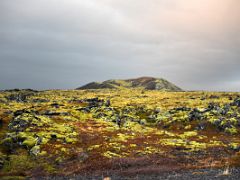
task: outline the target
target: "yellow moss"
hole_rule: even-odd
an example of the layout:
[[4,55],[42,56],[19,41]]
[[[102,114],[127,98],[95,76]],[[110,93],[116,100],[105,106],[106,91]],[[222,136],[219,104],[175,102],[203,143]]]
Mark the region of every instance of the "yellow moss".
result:
[[23,154],[19,155],[9,155],[9,162],[5,163],[4,166],[3,171],[10,173],[21,173],[25,171],[25,170],[29,170],[36,166],[37,165],[35,161],[27,155],[26,154]]
[[184,129],[187,130],[191,129],[193,127],[191,125],[187,125],[187,127],[186,125]]
[[41,156],[46,156],[47,155],[47,151],[42,151],[38,154]]
[[108,158],[122,157],[121,156],[121,155],[114,153],[110,151],[106,151],[108,152],[104,152],[103,155],[104,156]]
[[196,136],[199,134],[195,131],[190,131],[186,132],[182,133],[184,134],[179,135],[180,138],[185,139],[191,137]]
[[225,128],[225,132],[231,135],[235,135],[238,134],[238,130],[234,127],[230,128]]
[[101,147],[101,145],[93,145],[89,147],[88,148],[87,150],[89,151],[93,151],[91,150],[97,149]]
[[71,144],[77,142],[77,139],[75,138],[65,137],[65,139],[66,143],[70,143]]
[[162,139],[160,142],[160,144],[167,146],[180,147],[182,147],[188,149],[188,151],[196,151],[204,149],[206,149],[207,146],[206,143],[202,143],[195,141],[191,141],[180,139]]
[[135,144],[132,144],[128,145],[132,148],[134,148],[138,146]]
[[133,137],[133,136],[125,134],[119,133],[118,133],[116,138],[113,139],[113,141],[119,141],[126,142],[129,140],[127,139],[132,139]]
[[63,147],[59,150],[61,150],[61,152],[66,153],[67,151],[67,149]]
[[36,143],[37,141],[37,139],[31,136],[30,136],[28,137],[27,138],[27,139],[23,141],[22,145],[24,145],[28,147],[29,148],[33,147]]
[[237,143],[233,142],[229,144],[229,147],[234,150],[238,150],[236,149],[240,148],[240,143]]

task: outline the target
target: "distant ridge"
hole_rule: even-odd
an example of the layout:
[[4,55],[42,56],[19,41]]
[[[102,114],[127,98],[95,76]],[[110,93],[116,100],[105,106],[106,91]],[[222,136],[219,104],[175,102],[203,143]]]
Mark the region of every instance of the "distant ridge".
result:
[[77,89],[77,90],[92,89],[104,89],[108,88],[111,89],[130,88],[141,88],[147,90],[152,90],[171,91],[183,91],[183,90],[172,83],[162,78],[146,77],[138,77],[140,78],[121,80],[115,79],[103,81],[104,82],[92,82],[78,88]]

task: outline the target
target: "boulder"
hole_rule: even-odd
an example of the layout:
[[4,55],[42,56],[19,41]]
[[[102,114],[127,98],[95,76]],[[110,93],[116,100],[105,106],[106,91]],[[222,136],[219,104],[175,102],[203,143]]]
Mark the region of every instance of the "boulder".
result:
[[224,105],[224,106],[221,112],[222,115],[225,115],[230,111],[231,107],[229,104],[228,104]]
[[34,118],[31,115],[25,114],[25,116],[22,116],[20,115],[15,118],[9,123],[8,127],[11,131],[20,132],[24,131],[30,124],[30,118]]
[[30,111],[26,109],[20,109],[22,110],[18,110],[13,113],[14,117],[16,117],[23,114],[24,113],[30,113]]
[[11,120],[8,126],[9,130],[13,131],[17,133],[19,132],[23,132],[24,130],[30,126],[33,127],[35,126],[40,127],[44,125],[49,123],[51,121],[48,117],[44,116],[40,116],[32,113],[24,113],[16,117]]
[[199,122],[196,128],[196,130],[204,130],[206,128],[207,124],[208,123],[202,121],[200,122]]
[[93,107],[98,107],[103,105],[104,104],[104,100],[100,99],[97,97],[95,98],[87,99],[83,99],[85,100],[83,101],[88,103],[88,106]]
[[201,120],[203,118],[203,114],[196,108],[195,108],[189,113],[188,117],[190,121],[197,120]]
[[236,98],[231,105],[235,106],[240,107],[240,98]]
[[67,112],[59,112],[48,110],[44,112],[43,115],[52,116],[68,116],[71,114]]
[[35,94],[35,92],[29,91],[18,91],[20,92],[10,94],[10,95],[5,97],[6,99],[10,101],[23,102],[27,102],[28,98],[29,97]]

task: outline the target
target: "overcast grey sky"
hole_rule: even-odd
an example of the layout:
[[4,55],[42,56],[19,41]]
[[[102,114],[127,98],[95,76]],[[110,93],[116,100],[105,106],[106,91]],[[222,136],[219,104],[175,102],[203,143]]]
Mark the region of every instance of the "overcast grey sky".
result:
[[19,88],[48,89],[56,88],[65,89],[75,88],[91,81],[99,81],[116,78],[121,79],[145,76],[163,77],[186,90],[215,90],[240,91],[240,0],[234,0],[0,0],[0,89]]

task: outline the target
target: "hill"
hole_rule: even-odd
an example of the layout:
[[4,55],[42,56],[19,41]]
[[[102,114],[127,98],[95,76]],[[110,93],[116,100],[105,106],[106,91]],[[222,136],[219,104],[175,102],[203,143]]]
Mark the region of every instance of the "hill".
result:
[[128,88],[140,88],[148,90],[153,90],[172,91],[181,91],[183,90],[172,83],[162,78],[146,77],[140,77],[140,78],[121,80],[116,80],[116,79],[104,81],[105,82],[92,82],[78,88],[77,87],[78,90],[89,89],[103,89],[107,88],[111,89]]

